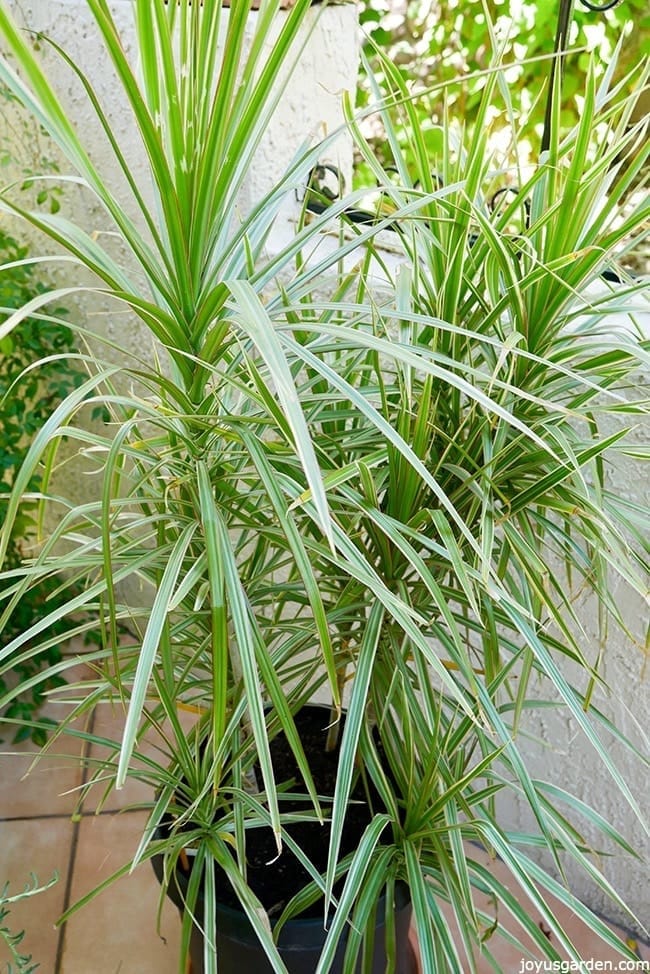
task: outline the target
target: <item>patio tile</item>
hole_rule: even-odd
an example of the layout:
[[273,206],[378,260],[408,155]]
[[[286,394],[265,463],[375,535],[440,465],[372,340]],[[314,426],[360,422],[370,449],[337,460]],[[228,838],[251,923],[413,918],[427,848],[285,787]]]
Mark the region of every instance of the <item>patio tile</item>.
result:
[[[29,817],[48,815],[69,815],[74,812],[80,799],[79,787],[82,781],[83,767],[82,755],[86,747],[83,739],[65,733],[56,738],[51,735],[44,749],[28,740],[13,744],[17,726],[0,720],[0,780],[4,783],[0,793],[0,818]],[[54,691],[37,716],[58,721],[71,712],[71,691],[64,687]],[[71,682],[86,678],[88,671],[85,663],[79,663],[68,670],[65,677]],[[85,714],[74,721],[71,727],[83,733],[88,727],[89,717]]]
[[[30,881],[30,873],[35,873],[40,884],[46,884],[58,871],[59,881],[48,890],[9,906],[10,913],[3,923],[15,934],[24,929],[25,935],[20,948],[21,953],[31,954],[35,963],[40,963],[39,972],[46,974],[54,972],[59,932],[53,925],[63,911],[67,871],[74,827],[68,819],[46,819],[0,822],[0,890],[7,881],[10,885],[8,894],[13,895],[23,890]],[[10,957],[4,942],[0,940],[0,970],[5,971]]]
[[[166,974],[177,974],[178,939],[180,926],[177,911],[170,903],[165,902],[161,922],[161,936],[156,932],[159,886],[149,863],[143,863],[133,874],[122,878],[75,914],[66,924],[63,957],[62,974]],[[127,812],[119,814],[85,817],[80,825],[77,855],[71,893],[71,903],[75,902],[126,862],[133,855],[146,817],[145,813]]]
[[[123,788],[118,791],[113,788],[106,795],[106,782],[116,769],[119,752],[119,748],[125,720],[125,715],[120,712],[119,707],[102,704],[95,709],[93,728],[93,735],[110,741],[112,746],[108,746],[92,743],[89,748],[88,775],[89,780],[97,777],[87,793],[85,808],[89,810],[113,811],[147,803],[153,801],[153,789],[146,783],[132,776],[128,777]],[[101,761],[110,761],[112,766],[108,771],[102,773],[100,766]],[[134,758],[131,765],[134,770],[143,766]]]
[[[93,734],[115,743],[112,747],[92,744],[89,751],[89,773],[92,777],[97,761],[109,759],[113,762],[117,762],[117,749],[121,740],[124,727],[125,715],[117,705],[100,704],[95,711]],[[105,787],[100,780],[89,789],[86,807],[92,809],[100,806],[102,810],[114,810],[123,809],[152,802],[154,797],[153,787],[131,775],[120,790],[112,789],[108,795],[104,797]],[[140,742],[139,749],[163,767],[168,764],[167,754],[163,751],[164,743],[158,735],[151,732],[149,741]],[[190,714],[182,714],[180,719],[183,726],[189,728],[197,718]],[[135,757],[130,764],[133,772],[146,769],[144,764]]]
[[10,818],[27,818],[48,815],[58,815],[69,816],[74,812],[80,798],[79,788],[83,775],[82,742],[68,737],[58,739],[42,755],[38,746],[29,741],[13,744],[5,733],[4,740],[0,747],[0,778],[4,786],[0,790],[0,820]]

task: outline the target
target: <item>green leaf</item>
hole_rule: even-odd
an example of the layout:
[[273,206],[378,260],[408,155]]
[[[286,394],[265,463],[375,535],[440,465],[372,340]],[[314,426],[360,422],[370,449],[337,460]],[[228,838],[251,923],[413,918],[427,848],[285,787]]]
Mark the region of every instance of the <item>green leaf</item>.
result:
[[330,515],[322,479],[311,436],[301,408],[299,398],[287,359],[284,354],[273,325],[260,299],[247,281],[229,281],[228,286],[236,302],[234,308],[239,325],[254,342],[259,350],[267,367],[277,395],[293,434],[295,448],[300,458],[317,510],[321,527],[332,548],[334,543],[330,523]]

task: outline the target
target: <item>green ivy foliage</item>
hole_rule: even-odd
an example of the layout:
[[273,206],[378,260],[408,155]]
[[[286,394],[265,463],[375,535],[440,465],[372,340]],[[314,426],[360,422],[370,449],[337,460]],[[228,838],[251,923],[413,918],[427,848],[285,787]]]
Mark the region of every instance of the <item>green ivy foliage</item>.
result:
[[[515,113],[528,119],[526,134],[534,157],[539,151],[560,4],[559,0],[484,0],[360,0],[360,20],[366,40],[363,48],[380,94],[385,94],[389,89],[374,47],[386,52],[412,92],[430,92],[417,99],[418,119],[432,157],[440,152],[442,136],[440,126],[445,117],[471,126],[485,81],[475,75],[489,67],[496,46],[503,46],[504,73]],[[562,121],[567,127],[577,121],[586,70],[591,51],[596,54],[602,75],[620,38],[624,40],[617,70],[621,76],[650,53],[650,7],[646,0],[623,0],[606,13],[594,13],[575,0],[570,40],[562,87]],[[364,107],[377,99],[367,75],[359,84],[359,106]],[[383,133],[378,126],[372,133],[374,149],[384,163]],[[495,129],[509,125],[506,112],[490,121]],[[358,181],[364,185],[366,173],[361,168]]]
[[[57,404],[83,380],[84,375],[76,359],[68,357],[74,349],[73,331],[64,324],[26,319],[16,331],[0,342],[0,522],[15,477],[33,438]],[[4,315],[11,309],[19,307],[45,289],[29,265],[5,266],[25,259],[29,251],[0,229],[0,310]],[[45,612],[56,606],[58,582],[45,579],[14,607],[0,641],[0,647],[7,645],[17,633],[25,631]],[[5,709],[4,719],[18,723],[32,720],[42,703],[46,692],[65,683],[64,679],[55,676],[26,691]],[[8,553],[8,568],[17,567],[24,558],[34,531],[37,500],[27,500],[22,504]],[[28,681],[42,666],[55,664],[61,660],[60,646],[55,645],[38,657],[24,662],[16,661],[11,678],[21,682]],[[48,720],[39,720],[40,727],[21,726],[14,737],[14,743],[31,736],[35,743],[44,744]],[[29,493],[37,494],[42,487],[40,475],[35,475],[29,486]],[[0,593],[0,615],[8,598],[4,593]],[[7,688],[6,682],[0,678],[0,698]],[[49,356],[65,356],[43,363]],[[38,361],[42,364],[29,371],[29,366]],[[58,636],[56,624],[49,635]],[[56,316],[64,313],[62,309],[56,309]]]

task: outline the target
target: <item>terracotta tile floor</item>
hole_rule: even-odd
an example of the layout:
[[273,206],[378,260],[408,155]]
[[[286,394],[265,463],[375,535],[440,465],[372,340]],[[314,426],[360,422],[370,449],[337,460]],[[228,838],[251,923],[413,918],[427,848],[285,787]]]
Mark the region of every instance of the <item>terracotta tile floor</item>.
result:
[[[178,974],[177,955],[179,924],[176,912],[167,902],[163,906],[159,933],[156,928],[159,886],[147,864],[123,878],[73,916],[61,929],[53,926],[60,913],[127,861],[134,851],[144,812],[124,807],[125,799],[111,796],[100,815],[93,814],[96,801],[79,808],[79,789],[85,775],[80,758],[86,745],[69,740],[25,775],[33,760],[34,747],[30,742],[14,746],[6,744],[7,734],[3,729],[4,744],[0,745],[0,889],[7,880],[15,893],[28,882],[33,871],[43,883],[58,871],[59,883],[44,893],[13,906],[8,920],[13,931],[26,930],[22,948],[40,964],[39,974]],[[566,926],[585,959],[606,960],[615,957],[573,920]],[[491,938],[490,947],[505,974],[520,974],[521,954],[502,939]],[[137,783],[126,801],[147,800],[146,790]],[[0,946],[0,971],[4,972],[8,958],[4,945]],[[650,946],[639,945],[639,956],[650,962]],[[119,718],[103,715],[96,726],[106,726]],[[478,966],[481,974],[491,970],[487,964]]]

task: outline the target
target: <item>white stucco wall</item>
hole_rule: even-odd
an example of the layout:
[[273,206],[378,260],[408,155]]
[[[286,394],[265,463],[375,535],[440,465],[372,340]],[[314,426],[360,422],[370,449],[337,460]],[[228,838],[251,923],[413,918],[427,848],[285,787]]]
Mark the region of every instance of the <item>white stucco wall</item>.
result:
[[[307,139],[314,141],[342,125],[341,97],[345,91],[355,94],[359,45],[356,7],[352,2],[313,8],[295,45],[297,61],[291,72],[291,82],[283,93],[270,126],[262,140],[257,160],[247,179],[242,207],[258,200],[269,190],[283,173],[299,148]],[[148,180],[147,167],[124,95],[104,49],[85,0],[6,0],[18,23],[53,40],[63,48],[90,80],[109,121],[113,132],[125,152],[135,179],[146,187]],[[117,187],[122,183],[118,166],[108,153],[106,140],[78,80],[45,40],[39,44],[39,58],[48,76],[54,81],[64,106],[109,182]],[[125,50],[137,66],[137,50],[131,0],[114,0],[109,4]],[[351,141],[344,137],[325,153],[323,159],[340,165],[349,178],[352,164]],[[252,41],[257,13],[251,11],[248,43]],[[277,22],[278,34],[286,13],[279,12]],[[299,211],[293,200],[291,211]]]
[[[609,571],[614,601],[626,629],[611,624],[599,643],[598,602],[594,595],[579,594],[574,604],[583,633],[576,634],[587,659],[595,663],[602,650],[601,674],[605,686],[597,689],[592,702],[639,751],[641,759],[603,729],[598,734],[607,745],[608,752],[637,801],[643,821],[629,805],[573,719],[564,714],[549,712],[531,715],[527,727],[535,739],[522,744],[532,775],[558,783],[590,805],[614,825],[642,858],[639,862],[611,843],[604,846],[591,826],[583,822],[585,838],[601,851],[611,855],[596,859],[606,878],[636,914],[637,923],[615,906],[588,877],[570,872],[574,892],[598,912],[625,925],[650,942],[650,836],[650,776],[646,762],[650,759],[650,647],[648,637],[650,593],[647,577],[645,594],[634,591],[626,581]],[[650,478],[647,462],[618,452],[610,457],[607,472],[607,487],[616,498],[638,506],[641,513],[640,529],[650,543]],[[620,309],[606,319],[611,333],[630,332],[644,341],[650,339],[650,287],[618,303]],[[650,438],[650,417],[623,415],[608,417],[602,431],[605,435],[628,428],[628,443],[643,453]],[[644,368],[623,393],[632,401],[647,401],[650,390],[650,372]],[[532,824],[522,804],[504,810],[505,820],[514,827],[526,828]],[[593,286],[590,293],[593,298],[605,294],[605,287]],[[584,690],[585,676],[576,679],[576,685]],[[572,678],[571,667],[565,666],[566,676]]]
[[[584,819],[573,816],[587,843],[593,843],[592,848],[607,854],[593,859],[625,903],[634,911],[637,923],[621,908],[617,907],[590,878],[567,863],[572,891],[599,914],[618,922],[650,943],[650,838],[647,831],[650,820],[650,778],[647,762],[650,758],[650,648],[648,644],[648,598],[610,571],[611,590],[626,629],[610,624],[600,642],[598,601],[593,594],[575,593],[574,607],[583,633],[573,629],[586,659],[595,664],[602,651],[600,671],[605,686],[596,689],[592,702],[638,750],[640,758],[597,723],[593,724],[637,803],[643,821],[625,799],[595,751],[566,709],[530,712],[521,728],[531,736],[518,741],[532,777],[554,782],[595,809],[617,829],[642,859],[638,861],[611,842],[603,843],[602,835]],[[646,463],[620,453],[607,467],[607,487],[617,498],[637,505],[646,512],[645,536],[650,541],[650,478]],[[615,419],[611,415],[603,425],[605,435],[631,426],[630,441],[642,450],[650,439],[650,419],[622,415]],[[503,824],[510,828],[535,831],[532,816],[524,801],[501,806]],[[645,336],[650,338],[650,292],[645,297],[634,299],[634,308],[647,308],[633,315],[636,324]],[[636,376],[636,386],[626,392],[631,399],[646,400],[650,391],[650,375],[646,370]],[[587,682],[584,674],[564,660],[562,670],[568,680],[584,692]],[[612,315],[611,329],[630,327],[630,320],[623,314]],[[540,699],[558,699],[547,685],[537,688]],[[545,855],[539,859],[550,868],[550,857]],[[558,806],[571,819],[571,809]],[[564,576],[562,565],[558,565],[559,578]],[[565,591],[570,592],[569,583],[564,581]]]
[[[342,127],[342,96],[345,91],[355,93],[358,64],[358,30],[355,4],[347,3],[313,8],[295,44],[298,60],[262,141],[239,198],[240,214],[245,214],[278,182],[301,148]],[[91,82],[138,186],[153,205],[147,160],[122,89],[107,56],[85,0],[8,0],[8,5],[18,23],[55,41],[66,51]],[[129,213],[136,217],[129,190],[100,124],[78,79],[46,41],[39,43],[39,59],[92,158]],[[122,344],[127,352],[139,352],[150,338],[133,321],[126,327],[127,315],[116,309],[115,303],[82,296],[67,301],[92,330]],[[66,182],[62,199],[62,212],[88,232],[99,234],[103,246],[114,247],[104,232],[110,229],[109,217],[89,192]],[[137,49],[131,0],[112,0],[110,4],[126,53],[137,66]],[[352,166],[351,139],[344,133],[322,153],[321,161],[334,163],[350,182]],[[0,140],[12,141],[21,130],[10,106],[0,106]],[[281,210],[277,239],[287,239],[281,223],[290,223],[300,214],[301,204],[294,193],[288,194]],[[55,287],[69,284],[69,269],[63,265],[49,273]],[[3,185],[22,178],[21,172],[9,165],[0,174]],[[34,252],[44,249],[35,234],[28,234]],[[257,13],[251,11],[248,44],[252,40]],[[42,148],[56,159],[56,148],[51,142]],[[61,177],[71,171],[63,159],[59,165]],[[278,13],[278,32],[286,13]],[[27,202],[18,189],[14,190],[23,205]],[[25,227],[20,228],[21,239],[25,239]],[[75,270],[75,283],[81,282]]]

